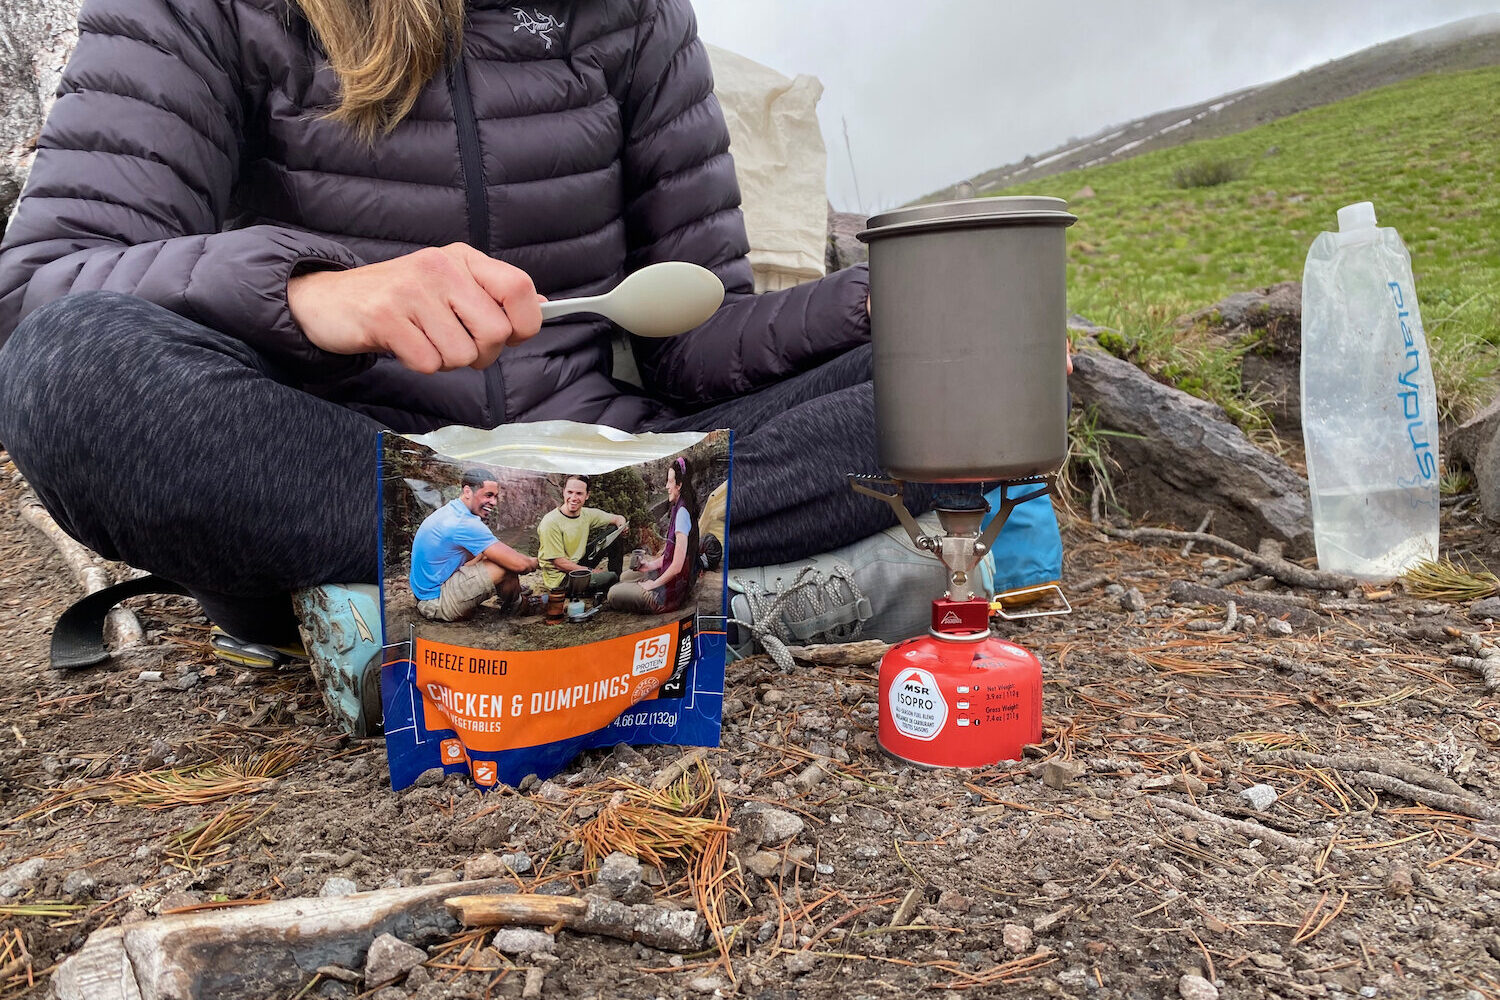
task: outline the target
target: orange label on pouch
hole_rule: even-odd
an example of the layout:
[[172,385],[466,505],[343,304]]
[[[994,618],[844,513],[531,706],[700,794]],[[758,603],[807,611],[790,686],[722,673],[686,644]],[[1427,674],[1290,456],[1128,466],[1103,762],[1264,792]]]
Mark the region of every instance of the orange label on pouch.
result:
[[[423,722],[428,731],[453,729],[465,747],[486,753],[543,745],[599,730],[635,703],[654,695],[676,666],[679,624],[674,622],[652,630],[577,647],[519,652],[482,650],[416,638],[412,643],[417,688],[422,700]],[[448,741],[442,743],[445,764],[462,759],[448,755]],[[475,781],[480,781],[479,762],[474,762]]]

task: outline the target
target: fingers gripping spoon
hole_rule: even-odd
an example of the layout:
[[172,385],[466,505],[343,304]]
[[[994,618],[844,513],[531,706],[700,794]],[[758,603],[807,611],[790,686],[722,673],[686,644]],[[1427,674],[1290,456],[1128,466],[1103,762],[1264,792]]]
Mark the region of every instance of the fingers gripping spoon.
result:
[[664,338],[678,335],[696,327],[713,314],[723,300],[724,288],[719,278],[706,268],[683,261],[668,261],[647,266],[630,274],[612,290],[600,295],[543,302],[541,308],[543,321],[576,313],[592,313],[604,316],[634,334],[649,338]]

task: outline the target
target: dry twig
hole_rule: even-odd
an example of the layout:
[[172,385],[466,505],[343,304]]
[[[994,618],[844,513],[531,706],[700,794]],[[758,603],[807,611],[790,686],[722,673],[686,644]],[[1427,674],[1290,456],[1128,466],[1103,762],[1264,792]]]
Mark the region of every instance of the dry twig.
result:
[[1178,813],[1284,849],[1303,857],[1311,857],[1318,853],[1318,847],[1312,843],[1292,837],[1249,820],[1240,820],[1228,818],[1165,796],[1151,798],[1151,804],[1161,806]]
[[1152,528],[1122,529],[1100,522],[1095,526],[1107,535],[1123,540],[1137,542],[1163,541],[1168,542],[1185,542],[1191,540],[1214,547],[1254,567],[1287,585],[1309,589],[1336,590],[1347,590],[1356,586],[1355,579],[1346,575],[1308,569],[1280,558],[1267,558],[1227,540],[1211,534]]

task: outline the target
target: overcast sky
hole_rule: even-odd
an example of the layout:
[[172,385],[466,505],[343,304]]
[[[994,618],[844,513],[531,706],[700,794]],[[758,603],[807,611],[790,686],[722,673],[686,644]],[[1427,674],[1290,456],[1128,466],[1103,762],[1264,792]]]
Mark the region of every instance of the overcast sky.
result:
[[[1201,101],[1246,86],[1273,81],[1380,42],[1475,15],[1500,12],[1500,0],[920,0],[695,0],[702,37],[793,76],[803,72],[820,78],[825,90],[818,110],[829,158],[829,197],[838,209],[871,211],[897,205],[970,176],[1143,115]],[[845,119],[858,183],[857,197],[842,133]]]

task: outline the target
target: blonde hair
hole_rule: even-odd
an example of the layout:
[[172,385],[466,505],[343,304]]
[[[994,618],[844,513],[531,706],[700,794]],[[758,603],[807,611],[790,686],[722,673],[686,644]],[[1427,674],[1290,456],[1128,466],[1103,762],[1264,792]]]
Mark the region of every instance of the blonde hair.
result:
[[326,116],[349,126],[366,140],[392,130],[411,110],[423,88],[460,44],[464,18],[464,0],[295,0],[322,44],[340,84],[339,103]]

